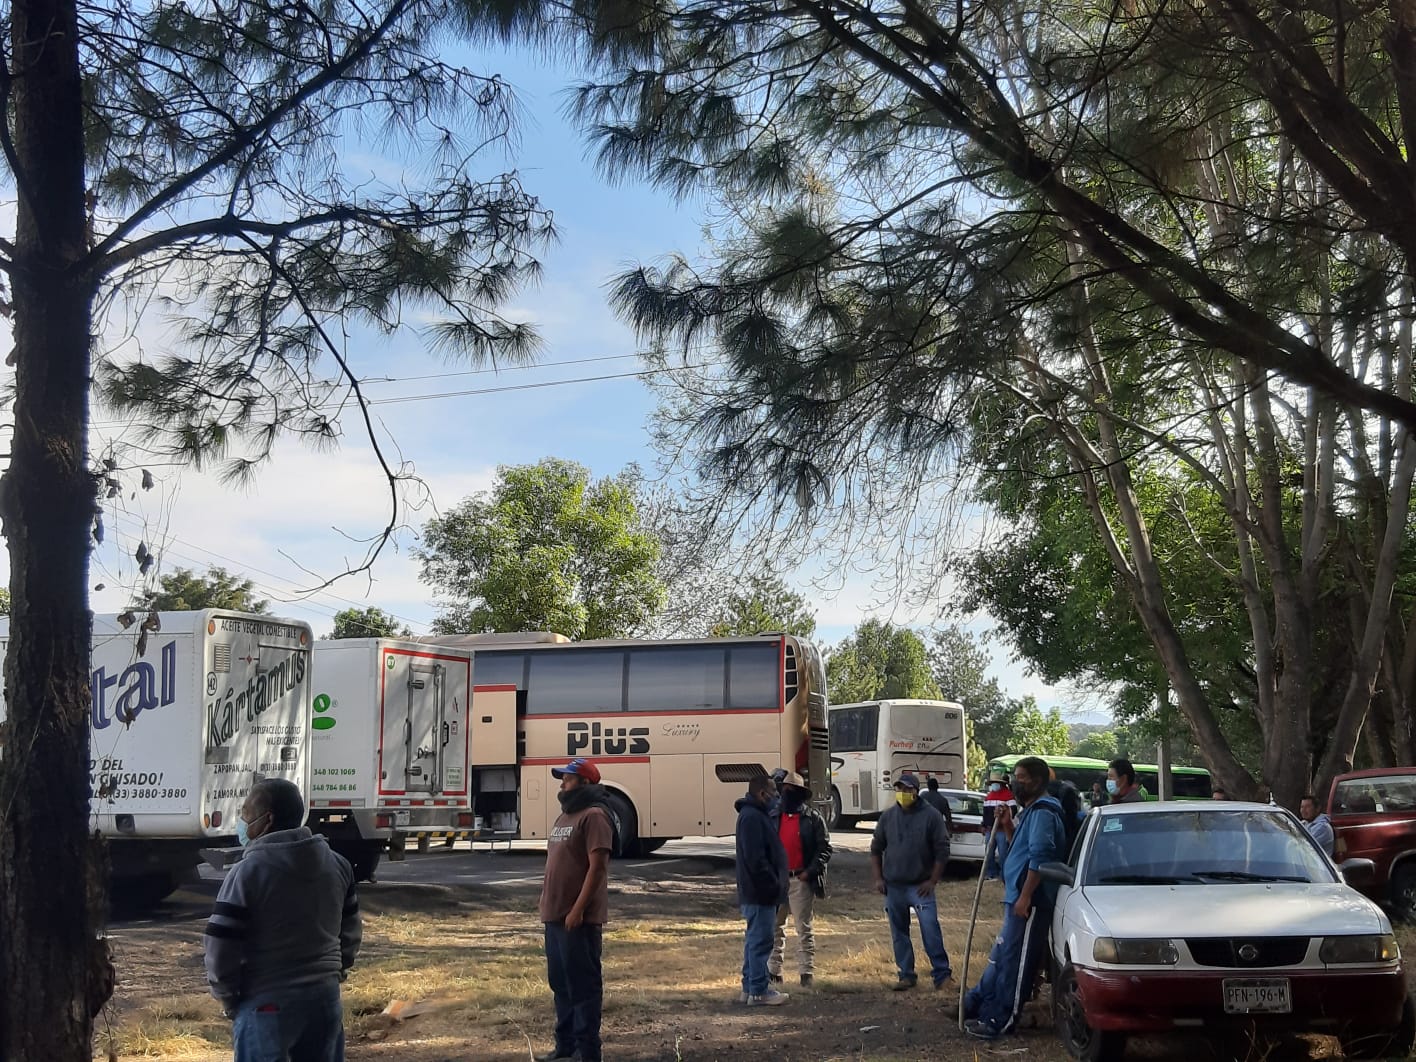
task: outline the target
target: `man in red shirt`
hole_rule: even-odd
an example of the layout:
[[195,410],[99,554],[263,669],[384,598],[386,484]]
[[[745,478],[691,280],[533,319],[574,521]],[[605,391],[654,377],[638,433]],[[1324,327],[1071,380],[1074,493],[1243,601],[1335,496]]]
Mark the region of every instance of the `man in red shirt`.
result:
[[[1016,801],[1008,783],[1006,775],[999,771],[990,771],[982,817],[982,828],[987,839],[995,820],[999,815],[1011,813],[1016,807]],[[998,828],[994,833],[994,843],[986,854],[985,876],[989,881],[1001,878],[1001,868],[1006,860],[1008,845],[1007,835],[1000,820]]]
[[786,853],[789,874],[788,902],[778,907],[774,944],[768,967],[771,983],[781,983],[783,975],[787,920],[789,913],[796,928],[799,983],[806,988],[813,984],[815,948],[813,918],[814,898],[825,896],[824,879],[832,851],[829,832],[824,819],[810,804],[810,790],[801,776],[795,772],[785,774],[780,784],[781,802],[770,814]]
[[561,781],[559,799],[563,809],[548,838],[548,854],[539,911],[544,927],[548,980],[554,996],[556,1014],[555,1051],[538,1057],[537,1062],[601,1062],[601,1027],[603,984],[601,967],[602,934],[608,911],[608,863],[613,845],[614,831],[599,770],[591,761],[577,757],[564,767],[552,769],[552,775]]

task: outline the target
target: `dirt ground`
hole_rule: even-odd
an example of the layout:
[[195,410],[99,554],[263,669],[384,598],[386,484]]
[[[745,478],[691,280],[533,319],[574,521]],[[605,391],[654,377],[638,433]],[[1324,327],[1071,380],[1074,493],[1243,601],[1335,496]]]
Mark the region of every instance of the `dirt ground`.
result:
[[[1067,1057],[1052,1035],[1047,987],[1030,1007],[1024,1031],[993,1044],[970,1040],[943,1011],[947,1000],[927,987],[895,993],[888,932],[863,854],[842,852],[832,867],[829,898],[817,907],[817,986],[805,991],[789,982],[790,1002],[779,1008],[745,1008],[737,1003],[743,926],[735,908],[731,868],[701,860],[680,860],[633,874],[612,869],[610,924],[605,937],[605,1058],[621,1062],[973,1062],[984,1059],[1060,1060]],[[541,860],[527,853],[524,873],[499,886],[372,885],[361,892],[366,919],[364,952],[345,989],[348,1057],[356,1062],[521,1062],[551,1047],[552,1012],[535,913]],[[202,913],[194,907],[184,915],[122,928],[113,938],[120,979],[115,998],[101,1018],[97,1058],[229,1059],[229,1028],[207,994],[201,962]],[[1132,1058],[1321,1058],[1335,1054],[1333,1042],[1315,1037],[1278,1046],[1228,1043],[1217,1048],[1192,1040],[1135,1043]],[[960,975],[974,881],[960,878],[941,885],[938,907],[956,975]],[[988,885],[971,962],[973,980],[980,972],[996,926],[1001,894]],[[381,1014],[393,1000],[420,1002],[430,1009],[401,1022]],[[788,982],[795,981],[793,941],[788,937]]]

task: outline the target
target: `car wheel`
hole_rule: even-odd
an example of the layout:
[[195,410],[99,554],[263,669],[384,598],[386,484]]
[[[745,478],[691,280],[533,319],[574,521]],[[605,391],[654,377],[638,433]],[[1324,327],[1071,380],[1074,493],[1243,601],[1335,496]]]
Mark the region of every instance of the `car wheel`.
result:
[[1069,1053],[1080,1062],[1117,1062],[1124,1054],[1126,1037],[1120,1033],[1097,1030],[1088,1025],[1074,968],[1068,965],[1053,968],[1052,985],[1052,999],[1053,1015],[1057,1035]]
[[1409,1057],[1416,1042],[1416,1004],[1409,992],[1404,1003],[1400,1022],[1395,1029],[1373,1030],[1353,1027],[1344,1031],[1340,1039],[1344,1055],[1348,1059],[1384,1059]]
[[1409,862],[1398,867],[1392,874],[1390,888],[1391,905],[1395,914],[1401,919],[1409,923],[1416,923],[1416,863]]

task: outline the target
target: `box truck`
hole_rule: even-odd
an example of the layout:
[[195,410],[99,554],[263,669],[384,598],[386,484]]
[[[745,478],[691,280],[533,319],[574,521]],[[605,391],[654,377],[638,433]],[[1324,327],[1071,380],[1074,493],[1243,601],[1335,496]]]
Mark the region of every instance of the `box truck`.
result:
[[[92,639],[89,778],[92,826],[108,839],[114,904],[137,907],[157,902],[196,870],[203,848],[233,845],[239,811],[252,784],[260,778],[286,778],[309,793],[309,735],[312,631],[304,622],[218,610],[155,613],[155,620],[131,614],[94,616]],[[0,620],[0,660],[8,646],[9,619]]]
[[317,641],[314,650],[315,695],[313,700],[311,822],[350,858],[361,877],[370,875],[391,835],[445,833],[472,828],[468,764],[469,760],[472,651],[394,639],[367,638]]

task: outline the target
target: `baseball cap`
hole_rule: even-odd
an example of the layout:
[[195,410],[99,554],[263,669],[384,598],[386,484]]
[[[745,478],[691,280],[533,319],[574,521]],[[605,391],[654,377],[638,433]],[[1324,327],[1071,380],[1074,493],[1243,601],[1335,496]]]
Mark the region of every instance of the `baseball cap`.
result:
[[918,779],[914,773],[906,771],[901,773],[895,784],[895,789],[908,788],[918,791],[920,787]]
[[555,778],[561,778],[567,774],[573,774],[578,776],[588,783],[597,784],[601,781],[601,775],[597,766],[588,759],[577,757],[563,767],[552,768],[551,773]]

